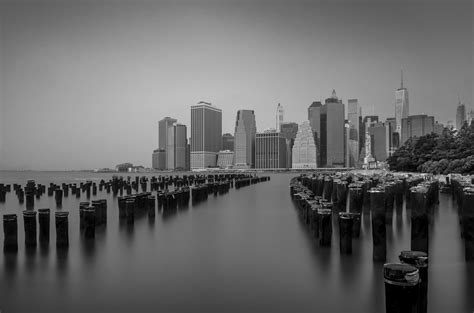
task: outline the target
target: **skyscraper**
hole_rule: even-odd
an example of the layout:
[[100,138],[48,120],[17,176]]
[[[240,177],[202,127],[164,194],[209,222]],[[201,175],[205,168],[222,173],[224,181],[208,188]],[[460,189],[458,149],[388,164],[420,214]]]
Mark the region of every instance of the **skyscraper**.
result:
[[276,115],[276,132],[280,132],[280,125],[283,123],[284,119],[284,110],[280,103],[278,103]]
[[164,158],[164,160],[160,160],[159,164],[165,164],[165,167],[168,163],[167,162],[167,157],[168,135],[168,130],[170,126],[171,126],[178,121],[177,120],[173,118],[169,117],[165,117],[165,118],[159,121],[158,124],[158,149],[161,149],[165,151],[164,155],[163,153],[158,156]]
[[389,154],[389,148],[390,148],[389,144],[390,128],[388,124],[380,122],[378,122],[371,125],[368,130],[371,140],[371,149],[372,155],[376,161],[385,161]]
[[236,167],[243,168],[250,168],[254,167],[255,147],[255,140],[256,128],[255,115],[253,110],[239,110],[237,113],[235,128],[235,132],[234,149],[235,153],[234,158],[234,163]]
[[164,149],[156,149],[153,151],[152,158],[152,168],[154,169],[161,170],[165,170],[166,168],[165,159],[165,155],[166,153]]
[[235,139],[233,135],[229,133],[226,133],[222,135],[222,150],[225,150],[234,151],[234,149]]
[[398,133],[400,139],[402,136],[402,120],[403,118],[407,118],[409,114],[409,104],[408,91],[403,85],[403,71],[401,71],[401,87],[396,91],[395,96],[396,100],[395,105],[395,111],[396,129],[396,133]]
[[405,141],[412,137],[419,137],[428,134],[432,133],[434,129],[434,117],[425,115],[413,115],[406,118],[402,119],[402,133],[401,140],[402,138],[401,144],[405,144]]
[[464,124],[466,120],[466,112],[465,105],[463,104],[459,101],[456,112],[456,127],[459,131],[461,129]]
[[201,101],[197,105],[191,106],[191,169],[201,169],[211,167],[216,167],[217,161],[217,153],[221,150],[222,140],[222,111],[210,103]]
[[277,169],[285,169],[287,164],[286,159],[287,152],[286,151],[286,138],[282,137],[280,133],[274,132],[272,133],[257,133],[255,143],[255,168],[262,168],[268,169],[272,168]]
[[348,120],[349,124],[347,140],[347,153],[348,161],[347,163],[349,167],[354,167],[358,164],[359,158],[359,133],[361,112],[361,108],[359,104],[357,99],[348,99]]
[[290,168],[292,167],[292,150],[294,143],[298,130],[298,124],[293,122],[284,122],[280,127],[281,132],[280,130],[281,135],[287,139],[287,167]]
[[331,97],[325,100],[326,114],[322,113],[321,122],[322,133],[321,142],[322,158],[322,167],[344,167],[345,163],[345,153],[344,155],[345,147],[344,136],[345,114],[345,106],[338,98],[334,89]]
[[308,109],[308,118],[313,131],[315,134],[317,149],[319,151],[318,160],[319,167],[344,167],[345,163],[345,116],[345,107],[341,100],[338,99],[335,90],[333,90],[331,97],[326,99],[323,105],[319,102],[313,102]]
[[317,168],[317,150],[314,137],[314,133],[310,125],[309,121],[305,121],[300,125],[299,125],[298,129],[292,150],[292,169],[313,169]]
[[180,124],[169,126],[168,131],[168,143],[166,152],[167,154],[166,161],[167,159],[167,166],[166,166],[168,170],[177,170],[175,169],[184,170],[187,168],[186,160],[187,158],[186,154],[187,150],[187,126]]

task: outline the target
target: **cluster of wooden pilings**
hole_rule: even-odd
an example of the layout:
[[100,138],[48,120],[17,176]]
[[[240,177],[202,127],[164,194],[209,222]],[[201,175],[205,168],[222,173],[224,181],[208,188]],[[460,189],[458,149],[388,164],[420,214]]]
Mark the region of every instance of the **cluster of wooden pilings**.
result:
[[[118,196],[118,216],[128,224],[133,225],[136,217],[147,213],[149,218],[154,218],[157,210],[161,212],[163,216],[176,212],[178,208],[187,207],[191,199],[194,204],[207,200],[210,193],[215,196],[225,194],[235,185],[236,189],[269,180],[269,177],[259,177],[248,174],[219,174],[213,175],[154,176],[150,178],[144,176],[133,179],[115,176],[108,180],[102,180],[98,183],[90,181],[70,184],[64,183],[60,185],[50,183],[47,189],[45,185],[36,184],[34,180],[28,180],[24,188],[16,183],[12,185],[21,204],[26,197],[26,209],[23,213],[23,220],[26,247],[36,247],[39,238],[39,244],[48,245],[50,236],[50,217],[51,211],[48,207],[34,210],[34,199],[46,194],[50,197],[54,196],[57,207],[61,207],[62,199],[70,194],[80,198],[82,193],[89,199],[91,195],[96,196],[98,192],[112,192],[114,196]],[[107,199],[96,199],[91,201],[79,201],[79,228],[82,237],[89,240],[95,238],[96,228],[107,226]],[[18,251],[18,225],[17,214],[3,214],[4,238],[4,251]],[[56,244],[58,249],[69,247],[69,211],[61,210],[55,212]],[[11,191],[11,185],[0,184],[0,202],[4,202],[7,193]]]
[[469,176],[459,176],[452,176],[451,183],[447,177],[446,185],[450,187],[453,196],[458,208],[459,221],[461,226],[461,237],[463,238],[465,245],[465,256],[467,261],[474,261],[474,179]]
[[373,260],[385,262],[387,252],[386,226],[391,224],[394,213],[400,219],[404,200],[407,211],[411,216],[411,250],[401,252],[399,259],[401,263],[384,263],[384,272],[386,299],[386,313],[401,312],[427,313],[427,298],[429,234],[428,228],[432,218],[434,206],[438,204],[439,186],[438,181],[429,176],[366,175],[345,173],[329,173],[304,174],[292,179],[290,183],[290,193],[300,216],[310,232],[321,246],[330,246],[332,234],[332,219],[336,217],[338,224],[340,254],[352,254],[352,240],[360,236],[361,218],[371,219],[373,247]]

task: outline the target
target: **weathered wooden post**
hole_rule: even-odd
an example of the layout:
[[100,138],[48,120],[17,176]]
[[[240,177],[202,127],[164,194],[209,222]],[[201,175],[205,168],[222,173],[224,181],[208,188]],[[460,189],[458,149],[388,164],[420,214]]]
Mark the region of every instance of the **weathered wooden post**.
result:
[[411,250],[416,251],[422,251],[428,253],[428,246],[429,242],[428,231],[428,224],[429,224],[427,212],[426,201],[427,190],[425,186],[421,187],[416,187],[412,189],[411,193],[412,197],[411,228]]
[[339,226],[340,248],[340,253],[343,254],[351,254],[352,252],[352,246],[353,224],[353,220],[351,215],[343,212],[342,212],[340,213],[339,214]]
[[18,249],[18,232],[17,215],[15,214],[4,214],[3,217],[4,240],[4,251],[7,252],[16,252]]
[[402,251],[399,257],[401,262],[415,267],[419,270],[420,282],[419,307],[418,313],[427,313],[427,306],[428,284],[428,257],[427,253],[419,251]]
[[25,210],[27,211],[23,211],[24,228],[25,234],[25,246],[28,247],[36,247],[37,243],[37,227],[36,218],[37,212],[35,211]]
[[38,209],[39,230],[39,239],[40,245],[45,245],[49,244],[50,234],[50,209],[48,208]]
[[68,231],[68,216],[69,212],[67,211],[60,211],[55,213],[56,235],[56,244],[57,248],[61,249],[62,248],[66,248],[69,246]]
[[419,299],[419,271],[415,267],[405,264],[389,263],[384,265],[385,296],[386,308],[386,313],[418,313]]
[[386,261],[386,235],[385,212],[385,191],[378,189],[372,189],[369,191],[370,197],[370,203],[372,224],[373,254],[373,261]]

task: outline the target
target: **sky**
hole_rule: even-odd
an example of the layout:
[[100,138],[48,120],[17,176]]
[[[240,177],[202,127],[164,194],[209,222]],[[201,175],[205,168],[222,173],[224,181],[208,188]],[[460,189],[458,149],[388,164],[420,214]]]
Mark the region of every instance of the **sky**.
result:
[[383,119],[394,116],[395,91],[400,85],[400,70],[404,72],[404,85],[409,90],[410,114],[429,114],[442,123],[455,119],[458,98],[469,108],[473,107],[474,46],[473,5],[471,0],[403,1],[384,0],[294,1],[165,1],[129,2],[116,0],[88,1],[0,1],[0,170],[62,170],[103,168],[126,162],[151,167],[151,152],[157,148],[159,119],[170,116],[187,125],[190,137],[190,106],[205,100],[223,110],[223,132],[234,133],[236,113],[240,109],[255,109],[257,132],[274,126],[277,103],[284,105],[285,120],[301,123],[307,118],[307,107],[314,101],[324,101],[334,90],[347,106],[347,99],[358,98],[364,115],[378,115]]

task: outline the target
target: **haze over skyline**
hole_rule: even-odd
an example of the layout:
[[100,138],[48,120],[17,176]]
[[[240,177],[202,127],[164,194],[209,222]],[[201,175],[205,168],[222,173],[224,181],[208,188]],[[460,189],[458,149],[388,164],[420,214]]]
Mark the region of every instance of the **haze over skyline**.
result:
[[455,119],[458,96],[472,110],[474,68],[473,64],[474,38],[472,1],[450,1],[406,3],[396,1],[350,1],[309,3],[296,1],[224,2],[126,2],[104,1],[99,3],[72,1],[63,3],[42,1],[31,2],[0,2],[0,169],[19,169],[54,170],[110,167],[129,161],[138,165],[151,166],[151,153],[157,146],[158,121],[167,115],[190,127],[190,107],[200,101],[208,101],[223,110],[223,133],[234,133],[237,109],[255,110],[258,131],[275,126],[275,113],[278,102],[285,107],[285,120],[300,123],[307,119],[307,108],[314,101],[325,101],[334,88],[347,107],[347,99],[357,98],[362,105],[363,115],[378,115],[383,119],[394,116],[395,91],[400,85],[400,69],[404,70],[404,86],[408,88],[411,114],[427,114],[444,124]]

